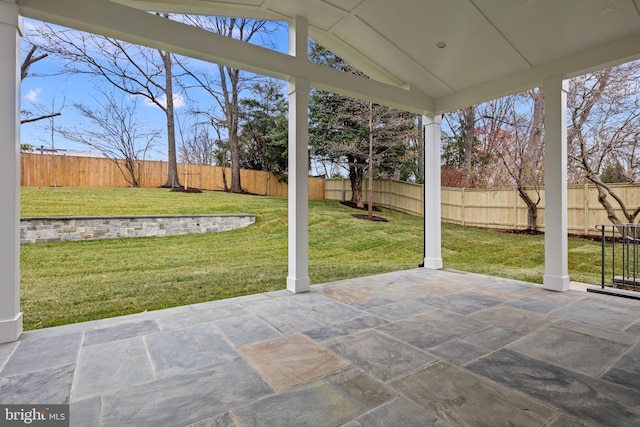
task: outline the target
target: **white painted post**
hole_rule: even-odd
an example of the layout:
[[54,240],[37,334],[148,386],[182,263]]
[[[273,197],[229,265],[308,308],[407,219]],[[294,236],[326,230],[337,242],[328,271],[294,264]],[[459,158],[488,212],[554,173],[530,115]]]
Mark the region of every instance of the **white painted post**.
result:
[[568,260],[567,179],[567,100],[568,82],[559,78],[544,82],[545,106],[545,272],[543,280],[543,285],[545,289],[557,291],[564,291],[569,290]]
[[[310,280],[308,274],[308,114],[310,83],[305,80],[292,78],[289,82],[289,131],[288,154],[288,265],[287,290],[295,293],[308,292],[310,288]],[[293,22],[289,27],[289,54],[298,57],[307,58],[308,23],[305,17],[296,16]]]
[[427,115],[423,117],[424,127],[425,178],[424,193],[425,206],[424,219],[424,267],[432,269],[441,269],[443,265],[441,251],[441,180],[440,129],[442,117],[439,115]]
[[4,106],[0,111],[0,194],[2,198],[0,205],[0,343],[16,341],[22,333],[22,315],[20,309],[19,231],[20,181],[19,170],[20,166],[19,111],[19,43],[22,21],[18,13],[18,8],[14,1],[0,0],[0,98]]

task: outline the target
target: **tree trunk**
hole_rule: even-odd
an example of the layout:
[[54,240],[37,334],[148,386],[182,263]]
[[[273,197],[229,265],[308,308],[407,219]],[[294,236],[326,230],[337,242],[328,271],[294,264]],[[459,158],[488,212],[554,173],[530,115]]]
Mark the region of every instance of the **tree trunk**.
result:
[[534,202],[526,191],[521,187],[518,188],[518,193],[520,197],[525,203],[527,206],[527,231],[537,231],[537,207],[540,201],[540,197],[538,195],[538,201]]
[[224,189],[225,192],[228,192],[229,190],[228,184],[226,176],[226,166],[223,166],[222,169],[222,177]]
[[350,202],[355,204],[359,208],[364,208],[363,193],[362,185],[363,177],[363,169],[357,166],[349,165],[349,176],[351,184],[352,196]]
[[239,144],[237,134],[235,135],[230,134],[231,160],[231,170],[232,174],[231,181],[231,192],[236,193],[242,193],[241,181],[240,174],[240,155]]
[[369,157],[368,180],[368,219],[371,220],[373,219],[373,156],[373,109],[371,101],[369,104]]
[[465,112],[465,127],[464,164],[464,186],[468,188],[473,186],[472,179],[472,162],[474,139],[475,141],[474,129],[476,118],[476,113],[475,106],[467,108]]
[[165,85],[166,105],[165,109],[167,125],[168,159],[168,175],[166,183],[161,187],[166,188],[172,188],[181,187],[178,174],[177,165],[175,131],[175,118],[174,113],[172,65],[170,52],[159,51],[164,66],[166,87]]
[[[219,71],[224,104],[225,121],[228,133],[231,156],[231,192],[236,193],[242,193],[240,170],[240,150],[238,136],[238,92],[239,70],[219,65]],[[229,79],[230,89],[227,85],[227,76]]]

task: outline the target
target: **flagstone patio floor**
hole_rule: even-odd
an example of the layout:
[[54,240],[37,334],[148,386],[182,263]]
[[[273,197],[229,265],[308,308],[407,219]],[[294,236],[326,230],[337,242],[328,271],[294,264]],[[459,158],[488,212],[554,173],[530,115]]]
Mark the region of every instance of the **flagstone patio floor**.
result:
[[16,343],[0,344],[0,403],[42,404],[69,403],[72,426],[417,426],[640,426],[640,302],[573,290],[559,294],[525,282],[444,270],[416,269],[313,286],[310,293],[296,294],[280,291],[28,332]]

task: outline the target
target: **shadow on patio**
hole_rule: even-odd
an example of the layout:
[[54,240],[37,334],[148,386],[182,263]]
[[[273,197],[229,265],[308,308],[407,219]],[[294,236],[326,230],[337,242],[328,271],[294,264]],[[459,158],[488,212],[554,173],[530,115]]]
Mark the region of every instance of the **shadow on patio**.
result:
[[311,293],[295,295],[281,291],[23,333],[19,342],[0,345],[0,403],[70,403],[71,425],[94,426],[337,426],[515,425],[519,426],[640,425],[640,302],[574,291],[555,293],[527,283],[466,273],[417,269],[314,286]]

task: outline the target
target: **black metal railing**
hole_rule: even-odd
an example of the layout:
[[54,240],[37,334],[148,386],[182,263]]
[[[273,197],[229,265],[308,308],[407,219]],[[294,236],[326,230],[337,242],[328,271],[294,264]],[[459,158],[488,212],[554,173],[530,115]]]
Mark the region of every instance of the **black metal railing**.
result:
[[617,288],[640,289],[640,272],[639,268],[640,248],[640,224],[602,224],[595,227],[601,231],[602,250],[601,251],[601,279],[602,289],[606,286],[612,286]]

